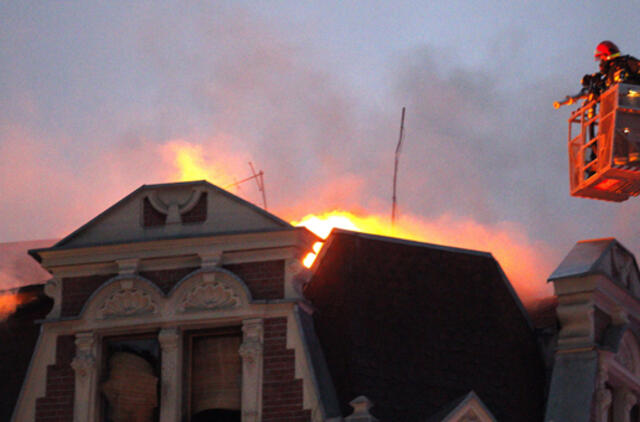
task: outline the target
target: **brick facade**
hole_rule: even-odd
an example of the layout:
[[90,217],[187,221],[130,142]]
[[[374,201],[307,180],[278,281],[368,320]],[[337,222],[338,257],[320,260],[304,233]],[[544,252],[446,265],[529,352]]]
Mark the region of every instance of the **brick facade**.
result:
[[35,422],[72,422],[73,418],[74,396],[74,389],[75,383],[74,372],[70,365],[75,353],[75,339],[73,335],[58,336],[56,347],[56,364],[47,366],[46,392],[45,397],[38,398],[36,402],[36,411]]
[[115,276],[115,274],[109,275],[98,275],[79,277],[71,277],[62,279],[62,294],[61,317],[69,317],[78,315],[82,309],[83,305],[93,292],[109,279]]
[[167,270],[162,270],[142,272],[139,273],[140,276],[150,280],[161,289],[164,294],[168,294],[175,285],[182,279],[192,272],[198,269],[198,267],[193,267],[189,268],[183,268]]
[[263,422],[305,422],[310,421],[310,410],[303,410],[303,392],[302,379],[295,379],[295,361],[294,350],[286,348],[287,318],[278,318],[264,319],[264,335],[263,368],[264,372],[263,383],[263,411],[262,418]]
[[284,298],[284,283],[285,269],[283,260],[275,260],[273,261],[255,262],[249,263],[235,264],[224,266],[224,268],[239,276],[247,285],[252,295],[253,299],[280,299]]

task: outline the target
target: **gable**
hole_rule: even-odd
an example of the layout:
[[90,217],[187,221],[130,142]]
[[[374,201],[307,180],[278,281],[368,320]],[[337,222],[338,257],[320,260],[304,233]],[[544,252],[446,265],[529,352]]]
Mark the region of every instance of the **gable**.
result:
[[451,403],[435,415],[429,418],[427,422],[496,422],[495,418],[476,394],[472,391],[465,396]]
[[200,236],[237,233],[271,231],[293,228],[288,223],[248,202],[205,181],[152,185],[144,185],[56,244],[55,247],[76,247]]

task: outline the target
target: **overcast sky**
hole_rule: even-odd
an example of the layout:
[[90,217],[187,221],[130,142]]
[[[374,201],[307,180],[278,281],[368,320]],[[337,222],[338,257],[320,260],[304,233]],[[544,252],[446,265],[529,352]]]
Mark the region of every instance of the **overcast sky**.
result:
[[[618,204],[569,197],[566,146],[568,109],[553,110],[552,102],[578,90],[581,75],[597,70],[592,55],[595,45],[604,38],[614,40],[624,52],[640,55],[640,9],[629,2],[483,1],[443,1],[341,1],[303,2],[280,1],[124,2],[6,1],[0,8],[0,242],[63,237],[142,184],[175,181],[176,169],[171,155],[177,146],[199,148],[207,164],[240,180],[249,174],[248,160],[264,170],[270,211],[290,220],[336,207],[380,216],[389,214],[394,151],[402,106],[407,107],[405,144],[401,155],[398,194],[400,213],[428,224],[470,222],[490,230],[507,230],[544,257],[543,280],[578,239],[615,236],[635,254],[640,253],[640,198]],[[252,185],[237,192],[248,200],[260,202]]]

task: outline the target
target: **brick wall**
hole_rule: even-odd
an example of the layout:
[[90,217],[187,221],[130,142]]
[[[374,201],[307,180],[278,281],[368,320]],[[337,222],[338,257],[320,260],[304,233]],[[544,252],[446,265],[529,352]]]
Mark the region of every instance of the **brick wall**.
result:
[[75,316],[80,312],[85,302],[95,290],[107,280],[115,276],[115,274],[109,275],[99,275],[79,277],[75,277],[63,278],[61,313],[61,317]]
[[302,406],[303,400],[303,392],[302,379],[295,379],[295,361],[294,350],[286,348],[287,318],[278,318],[264,319],[264,353],[263,404],[263,422],[301,422],[310,420],[311,415],[309,410],[304,410]]
[[162,270],[142,272],[139,273],[140,276],[150,280],[162,290],[164,294],[168,294],[171,289],[182,279],[192,272],[198,269],[200,267],[193,267],[189,268],[183,268],[167,270]]
[[36,399],[36,411],[35,422],[72,422],[73,418],[74,387],[75,385],[74,372],[70,365],[71,361],[75,355],[74,335],[68,335],[66,336],[58,336],[56,344],[56,360],[54,365],[49,365],[47,369],[46,392],[45,397]]
[[247,263],[227,265],[225,268],[239,276],[247,285],[254,299],[280,299],[284,297],[284,260],[271,261]]

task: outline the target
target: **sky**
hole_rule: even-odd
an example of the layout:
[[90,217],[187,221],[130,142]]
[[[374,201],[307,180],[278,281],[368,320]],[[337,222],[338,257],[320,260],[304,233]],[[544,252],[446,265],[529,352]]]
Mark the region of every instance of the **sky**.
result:
[[[390,216],[394,152],[398,136],[401,107],[406,107],[405,136],[399,165],[398,195],[401,235],[430,242],[492,251],[510,275],[549,293],[545,280],[577,240],[614,236],[634,254],[640,253],[640,199],[615,204],[569,196],[566,144],[568,108],[553,110],[552,102],[578,91],[581,75],[598,70],[592,56],[596,43],[607,38],[616,42],[624,53],[640,55],[640,9],[626,2],[452,1],[334,1],[312,2],[270,1],[126,1],[67,2],[7,1],[0,6],[0,242],[62,238],[141,185],[188,179],[178,157],[185,155],[222,187],[252,175],[248,162],[263,170],[269,211],[291,222],[308,214],[342,210],[382,221]],[[259,206],[262,198],[253,184],[244,183],[232,191]]]

